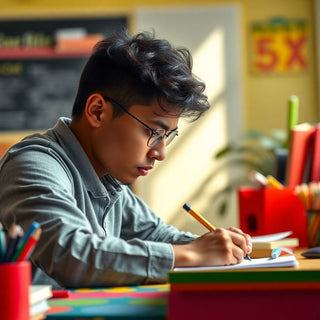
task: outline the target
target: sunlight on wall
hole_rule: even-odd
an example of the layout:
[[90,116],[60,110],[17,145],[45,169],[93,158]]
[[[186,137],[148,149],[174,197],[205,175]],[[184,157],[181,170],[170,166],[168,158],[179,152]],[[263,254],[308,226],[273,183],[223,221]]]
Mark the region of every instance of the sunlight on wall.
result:
[[197,233],[203,232],[202,226],[198,223],[182,209],[183,203],[188,202],[203,214],[207,219],[220,226],[236,225],[237,215],[236,209],[222,217],[217,213],[216,206],[215,191],[220,190],[227,184],[228,174],[225,170],[217,170],[217,166],[213,159],[213,155],[218,149],[226,144],[227,140],[237,135],[242,128],[239,67],[239,7],[230,6],[220,6],[173,8],[159,8],[156,12],[148,8],[141,8],[137,13],[136,30],[155,30],[157,35],[166,39],[173,45],[186,47],[191,51],[193,58],[193,73],[206,83],[206,93],[212,107],[205,115],[195,122],[191,123],[181,119],[179,126],[179,135],[173,143],[167,150],[167,156],[164,162],[156,164],[155,168],[145,177],[138,180],[136,187],[138,195],[166,222],[174,225],[180,229]]
[[[222,95],[225,88],[225,42],[223,30],[217,29],[212,31],[193,55],[194,61],[194,73],[202,79],[206,84],[206,93],[210,102],[217,101],[207,114],[206,114],[196,122],[192,124],[182,120],[179,124],[179,136],[172,145],[168,148],[167,158],[164,163],[158,163],[154,169],[147,178],[149,180],[143,191],[144,195],[153,209],[162,216],[164,220],[170,221],[177,210],[193,196],[194,190],[198,190],[201,186],[206,178],[208,173],[212,170],[213,163],[212,156],[214,150],[226,143],[226,138],[224,134],[227,130],[226,125],[226,109],[225,102],[219,100]],[[206,203],[206,201],[201,201],[204,195],[200,193],[197,202],[202,203]],[[166,198],[160,197],[163,193]],[[199,211],[203,207],[200,204]],[[221,178],[220,183],[224,183]]]

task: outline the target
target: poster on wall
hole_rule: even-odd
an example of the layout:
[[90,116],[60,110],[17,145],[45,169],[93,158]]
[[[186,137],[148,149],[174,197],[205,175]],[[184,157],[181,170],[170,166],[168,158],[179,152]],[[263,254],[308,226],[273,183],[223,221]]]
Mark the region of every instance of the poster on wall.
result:
[[297,19],[273,18],[272,19],[252,22],[250,26],[250,68],[253,73],[262,75],[271,74],[275,74],[300,73],[306,71],[308,67],[308,22],[304,19]]
[[52,19],[22,20],[0,20],[0,131],[38,130],[52,127],[60,116],[70,116],[82,68],[87,60],[95,43],[105,37],[115,32],[123,30],[127,24],[127,19],[124,15],[119,17]]

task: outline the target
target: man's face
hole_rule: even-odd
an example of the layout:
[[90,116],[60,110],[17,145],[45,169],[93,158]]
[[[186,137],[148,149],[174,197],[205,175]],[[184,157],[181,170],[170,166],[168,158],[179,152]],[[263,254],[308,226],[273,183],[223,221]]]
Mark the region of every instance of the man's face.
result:
[[[166,151],[165,139],[162,139],[155,147],[148,147],[147,143],[151,133],[152,132],[128,114],[125,113],[119,117],[106,119],[95,133],[92,143],[92,151],[90,159],[98,175],[102,176],[107,173],[111,174],[115,178],[123,183],[128,184],[134,183],[139,176],[146,176],[153,167],[156,160],[161,161],[165,159]],[[155,102],[149,106],[141,105],[134,105],[129,109],[130,113],[154,130],[159,129],[165,129],[166,133],[177,128],[179,118],[178,114],[169,114],[159,107],[158,103]],[[111,102],[105,101],[106,108],[112,108]]]

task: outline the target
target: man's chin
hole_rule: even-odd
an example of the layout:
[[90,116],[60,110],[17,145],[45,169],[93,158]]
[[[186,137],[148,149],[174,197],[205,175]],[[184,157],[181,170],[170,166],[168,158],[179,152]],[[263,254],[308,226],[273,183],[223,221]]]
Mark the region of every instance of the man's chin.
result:
[[137,181],[137,178],[133,179],[123,179],[119,178],[121,179],[116,179],[121,182],[121,184],[129,186],[133,184]]

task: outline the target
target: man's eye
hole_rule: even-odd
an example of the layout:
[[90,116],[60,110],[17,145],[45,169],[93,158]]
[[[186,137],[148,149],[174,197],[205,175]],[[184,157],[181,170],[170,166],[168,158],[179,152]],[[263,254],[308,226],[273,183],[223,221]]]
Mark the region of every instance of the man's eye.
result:
[[160,136],[162,132],[156,130],[152,132],[152,136],[155,137],[159,137]]

